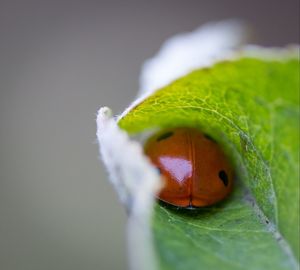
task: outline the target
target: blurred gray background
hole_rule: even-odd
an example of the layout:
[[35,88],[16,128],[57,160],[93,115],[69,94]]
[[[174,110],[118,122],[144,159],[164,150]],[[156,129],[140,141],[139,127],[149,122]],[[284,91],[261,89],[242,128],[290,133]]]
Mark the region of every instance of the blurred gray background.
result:
[[179,32],[192,30],[205,22],[235,17],[248,21],[256,32],[256,43],[264,45],[280,45],[299,42],[299,0],[270,1],[256,0],[162,1],[28,1],[0,0],[0,7],[0,269],[7,270],[120,269],[127,269],[126,246],[126,214],[108,181],[103,167],[98,158],[98,148],[95,142],[95,114],[100,106],[107,105],[117,113],[121,112],[135,96],[138,88],[139,69],[144,60],[152,56],[167,37]]

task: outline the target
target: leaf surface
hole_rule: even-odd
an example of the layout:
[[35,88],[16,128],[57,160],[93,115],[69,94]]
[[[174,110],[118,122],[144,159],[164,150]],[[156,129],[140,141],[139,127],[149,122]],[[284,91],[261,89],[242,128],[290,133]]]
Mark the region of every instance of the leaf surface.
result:
[[153,220],[155,246],[161,269],[297,269],[299,261],[299,60],[291,58],[283,60],[266,60],[251,58],[242,58],[238,60],[222,62],[208,68],[197,70],[188,75],[157,91],[130,111],[119,123],[122,128],[131,133],[137,133],[156,128],[189,126],[198,128],[212,137],[221,144],[232,160],[236,170],[236,178],[234,192],[227,200],[213,207],[192,211],[180,210],[157,204]]

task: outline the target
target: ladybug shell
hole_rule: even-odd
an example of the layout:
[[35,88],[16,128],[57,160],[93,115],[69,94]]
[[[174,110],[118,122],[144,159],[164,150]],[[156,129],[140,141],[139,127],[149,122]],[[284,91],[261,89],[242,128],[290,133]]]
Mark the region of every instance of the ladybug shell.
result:
[[223,151],[216,142],[196,129],[190,128],[178,128],[164,130],[149,138],[145,145],[145,152],[160,172],[165,182],[164,186],[158,195],[159,199],[174,206],[185,207],[199,207],[208,206],[216,203],[225,198],[231,192],[233,181],[233,171]]

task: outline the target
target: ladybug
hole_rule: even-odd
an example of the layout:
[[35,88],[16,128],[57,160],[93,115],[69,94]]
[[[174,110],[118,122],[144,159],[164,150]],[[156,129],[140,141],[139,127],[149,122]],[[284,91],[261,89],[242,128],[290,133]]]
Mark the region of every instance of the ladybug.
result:
[[216,203],[222,200],[231,192],[233,184],[233,171],[228,160],[219,145],[210,137],[193,128],[176,128],[164,130],[150,137],[145,144],[144,149],[145,153],[157,168],[165,182],[164,186],[158,195],[158,199],[166,203],[179,207],[188,208],[192,208],[208,206]]

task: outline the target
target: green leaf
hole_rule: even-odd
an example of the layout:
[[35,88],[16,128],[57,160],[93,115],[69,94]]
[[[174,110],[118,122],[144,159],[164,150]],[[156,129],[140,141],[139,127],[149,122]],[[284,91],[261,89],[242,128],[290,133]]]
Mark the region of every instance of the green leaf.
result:
[[192,211],[176,209],[157,204],[153,220],[153,227],[156,249],[161,269],[297,269],[299,261],[299,59],[291,58],[284,60],[266,60],[250,58],[221,62],[210,68],[197,70],[158,91],[131,110],[119,123],[121,127],[131,133],[135,133],[158,127],[191,126],[203,130],[219,142],[231,158],[236,169],[237,177],[233,194],[225,201],[213,207]]

